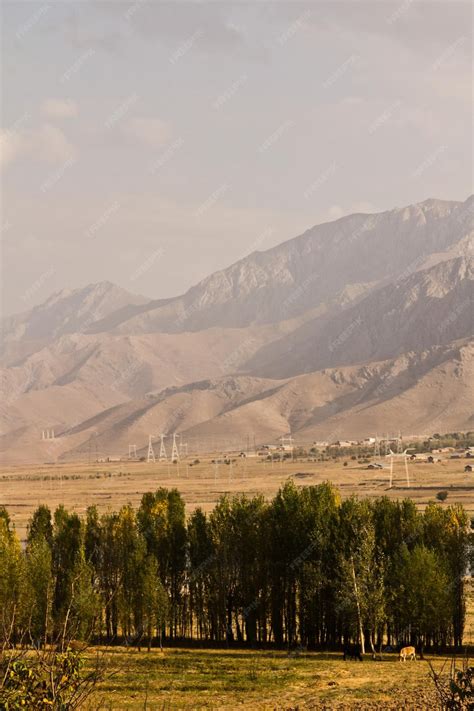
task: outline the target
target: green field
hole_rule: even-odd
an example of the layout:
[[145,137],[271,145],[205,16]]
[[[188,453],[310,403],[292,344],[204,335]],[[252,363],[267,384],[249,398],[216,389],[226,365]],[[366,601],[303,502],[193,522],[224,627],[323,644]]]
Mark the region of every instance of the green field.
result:
[[[90,708],[113,709],[142,709],[170,711],[177,709],[241,709],[272,710],[341,708],[348,709],[437,709],[434,688],[429,678],[429,661],[400,663],[395,654],[385,654],[382,661],[373,661],[368,654],[363,662],[343,661],[341,654],[308,653],[290,654],[278,651],[164,649],[164,653],[154,648],[150,653],[118,648],[105,652],[103,658],[107,665],[107,675],[90,704]],[[428,657],[439,671],[447,658],[439,657]]]
[[[423,661],[400,663],[396,654],[383,654],[382,661],[373,661],[369,653],[362,662],[344,661],[341,653],[299,652],[289,653],[277,650],[213,649],[154,648],[149,652],[121,647],[111,647],[88,653],[90,661],[98,659],[106,672],[89,705],[89,709],[118,710],[123,709],[157,711],[212,709],[254,709],[258,711],[308,711],[319,709],[344,709],[348,711],[379,709],[413,711],[424,709],[432,711],[439,707],[430,674],[430,662],[436,672],[447,676],[452,659],[445,656],[426,655]],[[472,649],[474,641],[474,586],[470,580],[467,590],[467,610],[464,642]],[[461,668],[463,660],[459,657],[455,665]]]

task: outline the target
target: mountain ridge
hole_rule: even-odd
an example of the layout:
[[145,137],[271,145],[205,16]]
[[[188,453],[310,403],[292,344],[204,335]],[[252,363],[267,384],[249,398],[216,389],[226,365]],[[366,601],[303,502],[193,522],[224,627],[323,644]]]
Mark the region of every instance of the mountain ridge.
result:
[[[374,271],[379,270],[378,279],[398,277],[416,259],[421,259],[436,250],[443,251],[460,239],[454,228],[462,232],[463,224],[457,219],[456,211],[468,210],[473,201],[471,195],[464,203],[431,199],[415,205],[375,214],[354,214],[313,227],[303,233],[265,251],[256,251],[233,264],[210,275],[180,296],[147,304],[143,308],[143,318],[136,312],[131,319],[114,324],[114,328],[134,332],[200,330],[212,326],[241,327],[257,323],[271,323],[281,319],[295,317],[351,284],[374,281]],[[384,244],[382,250],[377,242],[384,229],[390,230],[405,241],[394,246]],[[91,326],[91,331],[110,328],[108,318]],[[440,221],[432,232],[427,229],[433,220]],[[360,274],[360,265],[364,268],[363,279]],[[360,264],[358,269],[354,266],[358,259]],[[404,229],[409,221],[412,226]],[[369,258],[376,254],[376,260]]]
[[357,214],[319,225],[266,251],[258,251],[205,278],[181,296],[155,300],[131,294],[108,282],[58,292],[30,311],[2,321],[4,340],[1,375],[4,398],[0,408],[0,453],[5,462],[28,456],[42,460],[41,428],[56,428],[55,457],[81,457],[93,445],[101,444],[105,452],[124,451],[127,438],[145,442],[150,431],[177,431],[207,447],[239,442],[244,434],[263,440],[289,434],[305,438],[370,434],[377,429],[444,427],[458,429],[472,425],[473,365],[473,239],[474,195],[463,202],[433,200],[372,215]]

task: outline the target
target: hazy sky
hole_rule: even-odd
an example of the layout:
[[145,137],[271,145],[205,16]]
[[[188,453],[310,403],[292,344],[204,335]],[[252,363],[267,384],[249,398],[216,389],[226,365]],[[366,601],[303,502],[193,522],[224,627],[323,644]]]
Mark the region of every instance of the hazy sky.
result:
[[203,277],[257,249],[262,250],[298,234],[314,224],[356,211],[379,211],[433,197],[464,200],[472,191],[472,8],[470,3],[405,0],[393,2],[159,2],[152,0],[89,2],[2,2],[2,103],[0,151],[2,175],[3,313],[22,311],[44,300],[52,291],[107,279],[149,297],[175,296]]

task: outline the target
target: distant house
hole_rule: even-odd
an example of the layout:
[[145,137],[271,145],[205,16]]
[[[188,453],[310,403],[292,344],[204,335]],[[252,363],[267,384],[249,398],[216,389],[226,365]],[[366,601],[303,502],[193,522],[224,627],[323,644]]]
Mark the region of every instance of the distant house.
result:
[[473,471],[473,469],[472,465],[469,464],[464,467],[464,472],[469,473]]
[[269,456],[271,452],[276,450],[276,446],[272,445],[262,445],[257,452],[258,457],[265,457]]

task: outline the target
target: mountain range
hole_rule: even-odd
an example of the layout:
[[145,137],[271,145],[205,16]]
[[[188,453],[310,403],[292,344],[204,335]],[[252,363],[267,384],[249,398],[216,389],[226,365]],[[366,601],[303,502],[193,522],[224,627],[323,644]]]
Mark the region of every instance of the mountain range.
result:
[[[376,214],[356,214],[313,227],[303,234],[266,251],[256,251],[227,268],[210,275],[177,298],[154,300],[132,294],[108,281],[57,293],[36,308],[2,320],[1,371],[3,399],[0,409],[0,458],[7,463],[82,458],[93,453],[113,457],[126,454],[130,443],[144,450],[150,434],[179,432],[192,450],[241,448],[249,441],[259,443],[291,434],[300,442],[360,437],[402,430],[405,434],[474,429],[473,401],[473,235],[474,195],[463,202],[433,200]],[[42,441],[41,431],[54,428],[55,440]]]

